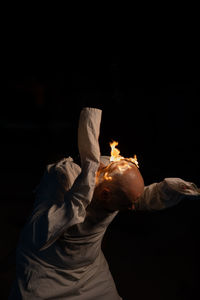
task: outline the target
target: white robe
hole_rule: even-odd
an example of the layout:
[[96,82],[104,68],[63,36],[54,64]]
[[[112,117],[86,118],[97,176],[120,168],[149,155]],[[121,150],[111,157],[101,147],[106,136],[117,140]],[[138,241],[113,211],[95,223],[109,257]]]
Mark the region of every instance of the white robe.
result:
[[[74,300],[117,300],[121,299],[117,291],[107,263],[101,249],[102,238],[108,226],[118,212],[110,213],[95,207],[91,202],[95,185],[95,175],[100,163],[100,153],[98,141],[101,116],[101,110],[90,108],[86,108],[81,112],[78,133],[78,142],[81,159],[81,168],[73,162],[72,158],[66,158],[57,163],[48,166],[38,189],[33,212],[22,231],[17,250],[16,277],[9,299],[14,300],[22,299],[27,300],[63,299]],[[153,184],[145,188],[144,193],[137,205],[137,209],[162,209],[178,203],[186,194],[199,197],[199,193],[194,185],[179,179],[166,179],[162,182]],[[101,158],[104,163],[109,160],[105,157]],[[183,186],[188,184],[188,190]]]

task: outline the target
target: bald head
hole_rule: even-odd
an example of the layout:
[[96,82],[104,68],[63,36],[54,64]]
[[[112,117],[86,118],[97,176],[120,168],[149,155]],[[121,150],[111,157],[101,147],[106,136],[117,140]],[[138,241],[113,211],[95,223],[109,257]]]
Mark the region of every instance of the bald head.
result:
[[94,194],[94,198],[98,200],[106,209],[113,211],[117,210],[134,209],[135,207],[135,203],[140,196],[143,192],[144,188],[144,182],[141,174],[137,167],[131,161],[122,160],[118,162],[114,162],[110,164],[106,167],[102,165],[101,166],[97,175],[97,183]]

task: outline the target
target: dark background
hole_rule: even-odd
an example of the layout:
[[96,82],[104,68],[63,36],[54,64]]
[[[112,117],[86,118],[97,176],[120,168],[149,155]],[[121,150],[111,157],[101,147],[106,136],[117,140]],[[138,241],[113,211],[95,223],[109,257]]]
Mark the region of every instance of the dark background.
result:
[[[22,44],[20,35],[16,34],[14,40],[6,50],[3,57],[1,101],[0,106],[1,160],[0,218],[1,226],[0,260],[1,264],[0,278],[2,299],[6,299],[15,271],[14,253],[19,234],[32,207],[34,196],[32,192],[39,182],[46,165],[69,155],[78,160],[77,137],[77,128],[80,109],[86,105],[103,109],[100,140],[101,153],[109,156],[109,142],[117,139],[122,155],[128,157],[137,154],[141,172],[146,184],[163,180],[166,177],[178,177],[195,183],[200,186],[200,168],[199,109],[200,91],[199,60],[198,49],[193,39],[178,41],[176,36],[169,42],[158,38],[156,45],[150,36],[140,47],[137,43],[134,48],[124,47],[122,51],[111,51],[97,43],[86,49],[84,39],[73,51],[71,46],[64,50],[60,45],[51,43],[46,46],[32,40]],[[198,201],[184,201],[177,206],[161,212],[132,212],[120,213],[110,226],[103,241],[103,248],[120,294],[125,300],[138,299],[193,299],[198,290],[199,280],[199,231],[200,205]]]

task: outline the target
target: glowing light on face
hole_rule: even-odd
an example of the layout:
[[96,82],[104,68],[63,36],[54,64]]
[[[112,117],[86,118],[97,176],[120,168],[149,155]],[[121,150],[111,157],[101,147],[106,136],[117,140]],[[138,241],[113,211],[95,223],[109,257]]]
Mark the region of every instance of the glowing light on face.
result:
[[128,161],[127,163],[126,161],[122,163],[118,166],[117,167],[121,174],[125,172],[127,169],[131,169],[131,167],[128,163]]

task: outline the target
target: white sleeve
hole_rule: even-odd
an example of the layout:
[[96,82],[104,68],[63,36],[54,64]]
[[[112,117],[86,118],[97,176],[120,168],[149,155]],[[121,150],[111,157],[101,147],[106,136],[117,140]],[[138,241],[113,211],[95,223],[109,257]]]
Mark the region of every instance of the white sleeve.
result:
[[81,112],[79,121],[78,134],[78,144],[81,161],[82,170],[81,172],[74,182],[71,188],[63,193],[62,201],[52,201],[52,205],[49,207],[44,207],[39,211],[36,209],[27,225],[28,234],[31,239],[31,243],[38,249],[42,250],[47,248],[59,238],[59,237],[67,228],[84,221],[86,214],[86,208],[92,199],[95,186],[96,176],[96,171],[98,170],[100,159],[100,152],[98,139],[99,137],[101,117],[101,110],[92,108],[84,108]]
[[165,178],[162,182],[158,183],[154,183],[144,188],[144,193],[140,198],[137,204],[136,209],[141,210],[159,210],[174,206],[178,204],[181,200],[186,198],[189,199],[200,199],[200,191],[194,183],[188,182],[183,180],[179,178]]

